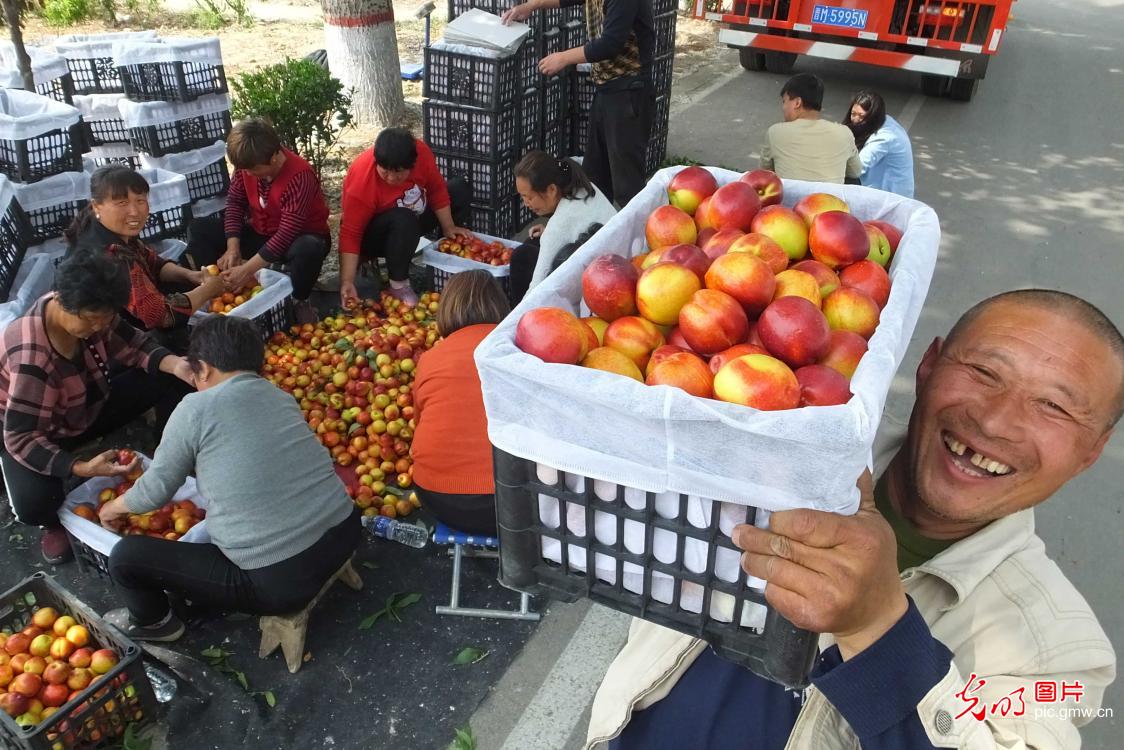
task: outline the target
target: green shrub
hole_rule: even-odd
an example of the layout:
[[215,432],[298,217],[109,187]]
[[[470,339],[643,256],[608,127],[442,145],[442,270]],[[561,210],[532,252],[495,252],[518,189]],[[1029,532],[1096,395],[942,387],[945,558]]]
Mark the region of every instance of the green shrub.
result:
[[328,159],[335,154],[342,130],[352,124],[351,99],[341,83],[322,66],[309,60],[288,59],[283,62],[236,76],[231,82],[233,98],[233,114],[235,118],[260,117],[271,122],[285,145],[297,152],[310,162],[319,175]]
[[66,26],[83,21],[93,16],[96,10],[96,4],[91,0],[46,0],[43,5],[42,16],[49,25],[56,26]]

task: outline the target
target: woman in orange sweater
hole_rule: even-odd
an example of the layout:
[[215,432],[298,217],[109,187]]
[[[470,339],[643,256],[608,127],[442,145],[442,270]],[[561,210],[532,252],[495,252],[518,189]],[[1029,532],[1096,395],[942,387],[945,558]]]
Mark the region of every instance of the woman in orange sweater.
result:
[[458,273],[451,278],[442,294],[436,323],[443,340],[419,359],[414,389],[417,424],[412,444],[414,478],[421,504],[448,526],[467,533],[494,535],[496,531],[492,454],[478,372],[473,357],[476,347],[510,311],[510,306],[496,279],[484,269]]

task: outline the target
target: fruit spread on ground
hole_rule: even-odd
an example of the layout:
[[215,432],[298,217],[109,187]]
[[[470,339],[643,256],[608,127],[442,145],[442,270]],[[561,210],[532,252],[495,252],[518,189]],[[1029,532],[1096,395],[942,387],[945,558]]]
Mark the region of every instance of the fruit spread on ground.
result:
[[438,250],[444,253],[495,266],[504,266],[510,263],[512,249],[497,241],[488,242],[478,237],[457,236],[453,239],[443,239],[438,242]]
[[691,166],[679,172],[668,186],[669,205],[659,206],[648,216],[645,231],[648,253],[629,258],[609,253],[593,259],[582,275],[583,299],[593,316],[581,319],[558,307],[537,308],[522,315],[514,340],[519,348],[548,362],[585,366],[626,376],[647,384],[675,386],[695,396],[770,410],[845,403],[851,398],[850,381],[891,293],[888,269],[903,232],[884,221],[860,221],[841,198],[825,193],[807,195],[790,208],[783,205],[783,182],[772,172],[757,169],[722,187],[706,169]]
[[278,333],[268,343],[263,375],[298,401],[301,411],[317,438],[330,452],[351,497],[366,515],[405,516],[419,506],[415,493],[410,490],[413,481],[410,445],[416,424],[412,389],[417,357],[439,340],[435,318],[439,302],[439,293],[424,293],[413,308],[384,293],[379,301],[368,300],[317,323],[293,327],[288,334]]

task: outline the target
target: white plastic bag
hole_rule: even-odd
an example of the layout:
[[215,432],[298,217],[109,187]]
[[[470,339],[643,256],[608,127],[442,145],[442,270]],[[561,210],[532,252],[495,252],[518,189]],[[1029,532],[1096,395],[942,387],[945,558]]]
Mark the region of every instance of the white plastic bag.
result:
[[175,239],[166,239],[152,244],[153,248],[161,258],[175,262],[177,262],[186,250],[186,243],[181,240]]
[[25,140],[59,129],[65,130],[79,121],[80,115],[76,108],[48,97],[18,89],[0,89],[0,140]]
[[17,272],[6,302],[0,304],[0,333],[16,319],[25,314],[36,301],[50,290],[54,277],[54,259],[46,252],[32,255],[26,255]]
[[160,157],[156,157],[146,154],[139,155],[141,165],[146,168],[157,168],[185,175],[189,175],[206,168],[217,162],[226,160],[226,145],[224,141],[218,140],[212,145],[188,151],[170,154]]
[[162,101],[136,102],[126,99],[119,100],[119,110],[127,128],[137,128],[164,124],[229,110],[231,109],[231,102],[228,94],[208,94],[190,102],[176,102]]
[[[558,306],[586,316],[581,300],[581,272],[595,257],[609,252],[631,257],[645,251],[644,226],[650,211],[667,203],[666,188],[678,168],[660,170],[645,189],[545,281],[530,292],[515,310],[476,350],[492,444],[509,453],[575,474],[654,492],[673,492],[749,505],[769,510],[803,507],[845,513],[853,512],[859,502],[855,481],[871,460],[871,448],[892,380],[908,346],[935,268],[940,235],[936,214],[922,203],[868,188],[785,181],[785,206],[814,191],[840,195],[859,219],[885,219],[905,231],[891,269],[892,293],[868,349],[851,381],[854,397],[847,405],[764,412],[714,400],[698,399],[670,386],[649,387],[620,376],[591,369],[546,363],[517,349],[512,339],[521,314],[535,307]],[[721,184],[738,179],[738,173],[711,169]]]
[[[94,477],[81,484],[68,494],[58,514],[61,525],[75,537],[99,553],[108,557],[113,547],[122,537],[93,522],[87,520],[75,514],[72,509],[83,502],[99,508],[98,496],[102,490],[114,487],[124,481],[122,477]],[[191,500],[196,506],[205,510],[209,506],[206,498],[199,493],[194,477],[188,477],[174,495],[171,501]],[[206,519],[203,519],[182,536],[179,541],[198,543],[210,543],[210,537],[206,529]],[[147,471],[151,464],[150,458],[141,454],[143,468]]]
[[[441,240],[437,240],[424,247],[422,251],[422,260],[425,266],[430,266],[451,273],[457,273],[468,270],[478,270],[482,269],[497,277],[505,277],[510,274],[510,265],[496,266],[442,252],[438,249],[438,245]],[[488,243],[498,241],[510,248],[518,247],[518,243],[502,238],[476,233],[476,237]]]
[[[35,85],[41,86],[70,73],[65,57],[49,50],[37,47],[27,46],[25,48],[29,56]],[[18,67],[14,48],[11,42],[3,41],[0,45],[0,87],[22,89],[23,83]]]
[[[255,277],[264,288],[260,293],[234,308],[228,315],[245,318],[253,320],[258,316],[266,312],[292,294],[293,289],[291,279],[286,274],[266,268],[256,272]],[[189,324],[194,325],[211,315],[218,314],[206,312],[209,302],[202,308],[194,313],[189,320]]]
[[25,184],[19,183],[14,186],[18,201],[25,211],[30,212],[62,204],[67,204],[89,199],[89,175],[84,172],[64,172],[43,179],[34,183]]
[[89,152],[83,154],[82,159],[83,171],[91,174],[101,167],[117,164],[123,164],[127,166],[139,165],[139,158],[137,153],[130,143],[115,143],[101,146],[92,147]]
[[212,215],[225,209],[226,205],[226,197],[202,198],[191,205],[192,217],[196,219]]
[[112,56],[117,66],[167,62],[188,62],[198,64],[222,65],[222,59],[219,39],[215,37],[202,39],[169,37],[158,40],[128,39],[115,41],[112,46]]
[[151,213],[179,207],[190,203],[190,197],[186,177],[180,174],[161,169],[138,168],[136,171],[149,183],[149,207]]
[[158,41],[156,32],[152,30],[130,32],[112,32],[92,34],[74,34],[59,36],[54,43],[54,49],[67,59],[82,60],[92,60],[113,57],[113,47],[115,43],[128,42],[138,42],[149,43]]
[[74,106],[78,109],[85,121],[102,121],[109,120],[122,121],[119,104],[126,96],[122,93],[108,93],[103,94],[77,95],[73,97]]

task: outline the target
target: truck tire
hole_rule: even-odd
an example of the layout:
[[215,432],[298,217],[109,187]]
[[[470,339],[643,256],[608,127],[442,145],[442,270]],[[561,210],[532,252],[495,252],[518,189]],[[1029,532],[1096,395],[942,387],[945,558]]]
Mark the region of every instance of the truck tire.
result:
[[922,91],[926,96],[935,97],[942,97],[948,92],[950,80],[948,77],[932,74],[922,74],[921,83]]
[[949,97],[956,101],[969,102],[973,97],[978,87],[979,79],[966,79],[956,78],[950,80],[949,87]]
[[791,72],[798,56],[794,53],[776,52],[766,52],[764,55],[764,62],[766,70],[773,73],[782,74],[786,74]]
[[765,54],[748,47],[743,47],[739,49],[739,58],[741,66],[748,71],[757,72],[765,70]]

